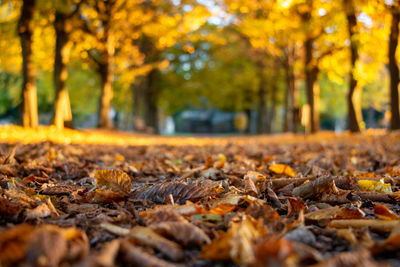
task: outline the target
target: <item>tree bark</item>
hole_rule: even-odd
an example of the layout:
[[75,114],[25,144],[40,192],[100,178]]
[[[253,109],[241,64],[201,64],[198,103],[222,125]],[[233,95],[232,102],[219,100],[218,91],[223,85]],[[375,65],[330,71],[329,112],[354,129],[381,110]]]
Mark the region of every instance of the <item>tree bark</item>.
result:
[[310,125],[310,132],[313,133],[317,132],[319,129],[319,110],[316,106],[316,101],[318,104],[318,99],[319,95],[315,93],[315,86],[317,79],[319,71],[317,64],[313,62],[313,38],[307,38],[304,43],[304,61],[305,77],[306,89],[307,101],[310,107],[310,111],[307,115],[309,119]]
[[158,117],[157,94],[157,89],[155,81],[158,74],[158,69],[152,69],[149,73],[147,77],[147,87],[144,93],[145,115],[145,119],[146,125],[152,128],[154,132],[154,133],[158,133],[159,129],[158,124]]
[[284,131],[287,132],[287,131],[296,132],[298,131],[298,119],[295,117],[299,115],[297,113],[298,107],[298,93],[296,89],[295,83],[294,64],[295,51],[294,48],[288,48],[287,50],[286,60],[284,64],[285,65],[286,83],[286,91],[285,102],[286,110],[285,108],[284,127]]
[[36,128],[38,125],[37,94],[37,89],[35,83],[35,77],[33,64],[32,47],[33,21],[33,16],[35,5],[35,0],[24,0],[22,5],[20,18],[18,24],[18,33],[19,33],[22,51],[22,69],[23,81],[22,85],[21,122],[24,127],[29,127]]
[[399,27],[400,17],[400,11],[397,5],[393,6],[391,11],[392,15],[392,20],[390,33],[389,40],[389,47],[388,52],[389,62],[390,84],[390,106],[391,114],[390,129],[395,130],[400,129],[400,123],[399,100],[399,68],[397,64],[396,56],[396,52],[398,44]]
[[349,79],[349,92],[347,97],[348,99],[348,108],[349,124],[349,128],[351,132],[360,132],[360,122],[362,121],[361,102],[361,92],[362,88],[358,86],[358,82],[354,75],[356,64],[359,58],[358,49],[358,42],[355,38],[356,29],[357,25],[357,19],[355,13],[353,2],[352,0],[343,0],[344,6],[346,13],[348,32],[350,40],[351,64],[351,69]]
[[54,26],[56,34],[55,59],[54,64],[54,76],[55,98],[53,110],[53,123],[57,129],[63,129],[65,126],[72,127],[72,115],[68,92],[65,84],[68,76],[67,65],[69,58],[70,48],[68,45],[69,39],[69,35],[71,28],[71,22],[69,17],[65,14],[59,11],[56,11]]
[[273,129],[272,125],[274,124],[274,123],[276,112],[277,93],[278,89],[277,85],[277,81],[273,81],[272,84],[270,95],[270,101],[271,105],[270,110],[267,115],[267,122],[266,133],[272,133]]
[[99,66],[99,70],[101,78],[101,91],[99,107],[99,117],[98,128],[112,128],[112,121],[109,116],[109,112],[111,108],[111,103],[113,96],[113,90],[112,85],[114,78],[114,56],[115,50],[113,34],[111,28],[111,21],[112,15],[111,13],[112,5],[111,1],[106,1],[106,7],[105,14],[103,22],[104,31],[104,35],[102,41],[105,46],[105,50],[103,51],[101,64]]
[[259,69],[259,74],[260,78],[258,94],[258,111],[257,126],[257,130],[259,134],[265,133],[265,118],[267,115],[267,110],[266,101],[265,96],[266,98],[265,81],[265,77],[263,73],[264,68],[263,64],[260,64]]
[[[284,107],[283,122],[283,126],[282,128],[283,132],[289,132],[290,124],[290,99],[290,88],[288,85],[286,88],[284,100]],[[287,71],[287,67],[285,66],[286,71]]]

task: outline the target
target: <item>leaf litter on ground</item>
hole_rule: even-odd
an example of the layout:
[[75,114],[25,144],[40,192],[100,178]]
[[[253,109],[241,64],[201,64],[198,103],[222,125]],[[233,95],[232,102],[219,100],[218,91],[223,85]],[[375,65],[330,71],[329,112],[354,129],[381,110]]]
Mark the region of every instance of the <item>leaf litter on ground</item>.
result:
[[306,141],[302,137],[288,142],[264,142],[261,138],[233,139],[221,144],[199,141],[199,145],[148,145],[144,146],[114,145],[64,144],[48,142],[22,144],[0,143],[0,266],[7,266],[212,266],[326,266],[390,266],[400,265],[400,133],[392,133],[387,135],[374,135],[340,136],[335,139],[316,138]]

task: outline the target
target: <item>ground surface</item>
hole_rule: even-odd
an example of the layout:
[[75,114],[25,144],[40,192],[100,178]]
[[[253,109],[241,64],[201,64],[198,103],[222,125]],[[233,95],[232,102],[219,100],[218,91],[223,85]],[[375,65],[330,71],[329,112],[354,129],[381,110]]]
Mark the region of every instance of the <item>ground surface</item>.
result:
[[177,265],[200,266],[226,266],[237,265],[260,266],[296,266],[300,265],[349,266],[400,265],[400,249],[400,134],[376,132],[362,135],[336,135],[328,133],[308,137],[287,135],[231,138],[165,138],[96,131],[67,131],[60,133],[50,128],[27,131],[11,126],[0,128],[0,266],[169,266]]

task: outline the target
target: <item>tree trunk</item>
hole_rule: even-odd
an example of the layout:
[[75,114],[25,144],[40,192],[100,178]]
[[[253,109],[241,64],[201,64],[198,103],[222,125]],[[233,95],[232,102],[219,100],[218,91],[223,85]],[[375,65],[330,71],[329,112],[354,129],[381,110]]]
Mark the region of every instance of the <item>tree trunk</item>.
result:
[[267,115],[267,110],[266,101],[265,96],[266,98],[265,82],[265,78],[263,72],[263,66],[260,66],[260,68],[259,72],[260,78],[258,94],[258,106],[259,104],[258,109],[257,128],[258,133],[261,134],[265,132],[265,118]]
[[113,95],[112,83],[113,79],[113,73],[110,69],[110,65],[111,64],[107,63],[103,65],[102,64],[101,69],[102,69],[100,73],[101,79],[101,91],[99,107],[99,117],[98,128],[112,128],[112,121],[109,115],[110,110],[111,106],[111,102]]
[[270,101],[271,105],[270,110],[268,113],[267,119],[267,123],[266,132],[268,133],[272,133],[273,129],[272,124],[273,126],[276,112],[276,106],[277,98],[276,100],[278,88],[277,85],[277,80],[273,81],[271,91],[269,95],[270,95]]
[[282,126],[283,132],[289,132],[290,124],[290,99],[289,101],[290,95],[290,88],[288,85],[286,88],[284,100],[284,105],[283,124],[283,128]]
[[315,62],[313,65],[313,54],[312,56],[313,48],[313,41],[311,38],[307,38],[304,43],[304,53],[305,51],[304,61],[305,77],[306,89],[307,101],[310,107],[309,114],[307,114],[308,120],[311,123],[309,128],[311,133],[316,133],[319,129],[319,110],[316,106],[316,101],[318,104],[318,99],[316,99],[320,96],[315,93],[315,85],[318,77],[319,69]]
[[68,44],[69,40],[69,34],[71,23],[67,15],[61,12],[56,11],[54,26],[56,34],[55,59],[54,64],[54,76],[55,98],[53,110],[53,123],[57,129],[63,129],[65,126],[72,127],[72,115],[68,92],[65,84],[68,76],[67,65],[69,58],[70,48]]
[[396,4],[392,9],[392,20],[390,33],[389,40],[389,49],[388,53],[389,61],[390,83],[390,106],[391,114],[390,129],[393,130],[400,129],[400,124],[399,101],[399,94],[398,90],[399,82],[399,69],[397,64],[396,55],[396,51],[398,43],[399,28],[400,16],[400,12]]
[[113,90],[112,85],[114,77],[114,52],[115,54],[114,40],[111,28],[111,7],[108,7],[106,17],[103,21],[104,29],[104,36],[103,41],[105,45],[105,49],[102,56],[102,62],[99,67],[101,79],[101,91],[99,109],[99,117],[98,128],[112,128],[112,121],[109,114],[111,107],[111,101],[113,97]]
[[144,93],[145,109],[145,120],[146,126],[148,126],[152,128],[154,133],[158,133],[158,118],[157,95],[157,90],[155,82],[158,73],[158,69],[152,69],[149,73],[147,77],[147,87]]
[[294,47],[290,50],[289,54],[291,66],[290,65],[289,72],[290,70],[289,76],[292,93],[292,111],[291,109],[292,117],[292,130],[295,134],[299,131],[300,119],[299,98],[299,92],[296,86],[296,78],[294,69],[295,59],[295,49]]
[[361,88],[356,84],[358,83],[354,76],[357,61],[359,57],[358,50],[358,42],[354,37],[357,25],[357,21],[352,0],[343,0],[344,6],[346,13],[348,32],[350,40],[351,64],[351,68],[349,80],[348,106],[349,128],[351,132],[360,132],[360,122],[362,121],[361,104]]
[[37,91],[35,83],[35,77],[33,64],[32,51],[33,18],[35,0],[24,0],[22,6],[21,13],[18,24],[18,33],[19,33],[22,51],[22,69],[23,81],[22,85],[21,122],[24,127],[29,127],[36,128],[38,124],[37,95]]
[[298,128],[296,117],[296,111],[298,103],[298,93],[296,90],[295,84],[294,63],[294,48],[288,48],[285,65],[286,79],[287,89],[285,98],[285,104],[286,108],[284,120],[284,130],[285,132],[289,131],[293,132],[297,132]]

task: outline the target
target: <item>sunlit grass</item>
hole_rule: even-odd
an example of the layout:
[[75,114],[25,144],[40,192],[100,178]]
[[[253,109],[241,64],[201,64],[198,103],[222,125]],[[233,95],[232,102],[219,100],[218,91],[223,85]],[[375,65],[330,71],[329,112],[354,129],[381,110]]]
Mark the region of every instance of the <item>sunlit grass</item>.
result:
[[[0,142],[13,143],[19,142],[22,143],[35,143],[48,141],[65,144],[89,144],[112,145],[172,145],[176,146],[187,145],[193,145],[197,146],[208,145],[226,145],[230,143],[240,144],[287,143],[312,142],[321,142],[340,139],[350,139],[354,137],[348,133],[338,134],[331,132],[322,132],[315,135],[306,136],[302,134],[281,134],[269,135],[247,136],[214,136],[210,137],[182,136],[164,136],[137,134],[136,133],[107,130],[88,129],[84,130],[79,130],[65,129],[61,131],[51,126],[41,126],[36,129],[25,129],[19,126],[13,125],[0,126]],[[370,129],[358,136],[370,136],[370,137],[387,134],[385,130]]]

